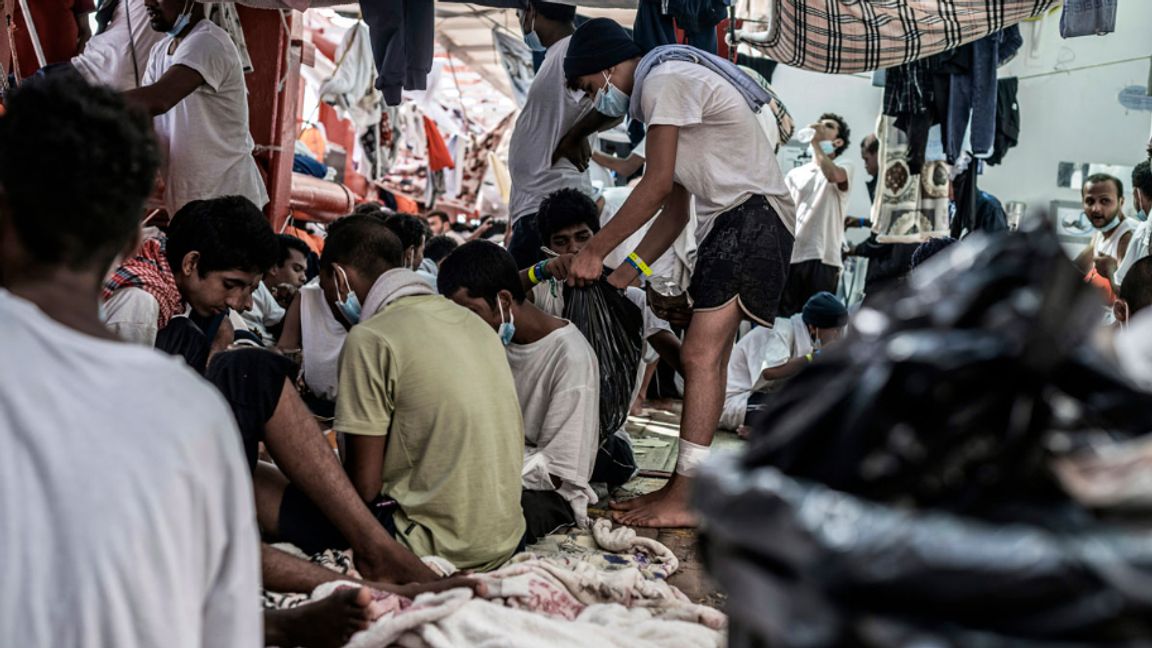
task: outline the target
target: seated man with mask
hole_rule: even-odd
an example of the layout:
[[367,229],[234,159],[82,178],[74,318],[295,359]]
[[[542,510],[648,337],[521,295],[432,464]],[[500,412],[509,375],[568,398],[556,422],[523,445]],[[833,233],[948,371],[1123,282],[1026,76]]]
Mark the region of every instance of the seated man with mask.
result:
[[807,301],[801,313],[788,318],[777,318],[774,328],[756,327],[736,343],[728,367],[726,395],[720,425],[722,429],[737,430],[745,424],[746,418],[766,396],[777,389],[787,379],[797,374],[814,361],[821,351],[841,339],[848,320],[848,309],[831,293],[821,291]]
[[341,353],[334,430],[345,435],[345,468],[359,495],[395,528],[396,538],[419,556],[438,555],[462,569],[493,569],[508,560],[521,544],[525,526],[520,504],[524,435],[515,386],[501,343],[486,324],[465,309],[436,294],[426,282],[402,264],[403,246],[387,225],[374,215],[353,215],[330,225],[320,264],[320,287],[349,330]]
[[443,260],[437,284],[442,295],[475,313],[500,335],[510,365],[524,421],[525,457],[521,480],[524,491],[521,501],[527,523],[529,543],[566,525],[588,525],[587,506],[598,499],[589,484],[599,444],[598,396],[599,392],[598,362],[594,351],[576,326],[542,311],[527,300],[512,254],[492,242],[478,241],[463,245]]

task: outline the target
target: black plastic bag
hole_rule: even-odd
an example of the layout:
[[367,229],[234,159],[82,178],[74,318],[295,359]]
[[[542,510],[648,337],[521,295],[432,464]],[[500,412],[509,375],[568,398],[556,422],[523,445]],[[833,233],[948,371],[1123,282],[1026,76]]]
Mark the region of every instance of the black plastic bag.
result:
[[1028,524],[994,524],[937,511],[919,512],[873,503],[828,488],[792,479],[770,467],[747,468],[735,457],[719,457],[701,470],[693,504],[701,511],[706,531],[700,545],[709,571],[727,591],[731,628],[730,647],[814,648],[832,646],[980,646],[1148,645],[1152,638],[1152,546],[1146,529],[1123,529],[1085,523],[1059,533]]
[[600,417],[600,437],[602,441],[622,427],[627,419],[643,349],[643,318],[639,308],[616,289],[603,280],[585,288],[566,287],[564,297],[564,317],[576,325],[595,351],[599,363],[600,381],[599,409]]
[[1099,325],[1103,309],[1047,226],[998,237],[972,236],[920,267],[905,286],[860,309],[844,342],[782,388],[759,417],[745,461],[749,465],[773,465],[786,473],[871,499],[907,502],[985,517],[1007,502],[1061,500],[1047,469],[1045,440],[1060,424],[1053,403],[1075,410],[1074,426],[1129,436],[1152,430],[1152,397],[1124,381],[1091,351],[1088,337]]

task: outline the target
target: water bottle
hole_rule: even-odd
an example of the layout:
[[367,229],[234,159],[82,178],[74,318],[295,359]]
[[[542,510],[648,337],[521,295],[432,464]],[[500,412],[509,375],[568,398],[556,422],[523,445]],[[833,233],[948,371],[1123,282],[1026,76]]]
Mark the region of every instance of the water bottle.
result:
[[810,127],[806,127],[801,129],[796,133],[795,138],[800,144],[809,145],[816,135],[816,130]]

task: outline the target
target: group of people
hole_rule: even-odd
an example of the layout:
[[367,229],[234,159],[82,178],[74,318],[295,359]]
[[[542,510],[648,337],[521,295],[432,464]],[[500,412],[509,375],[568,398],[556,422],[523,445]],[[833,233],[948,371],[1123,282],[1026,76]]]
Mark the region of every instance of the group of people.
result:
[[[852,182],[850,126],[829,112],[812,124],[811,161],[785,174],[778,166],[768,92],[730,62],[684,46],[667,46],[645,53],[617,22],[595,18],[576,28],[574,6],[528,0],[517,14],[528,45],[545,54],[510,143],[511,225],[505,246],[490,240],[491,222],[466,235],[444,211],[405,215],[370,202],[325,227],[322,244],[273,231],[263,210],[269,198],[253,158],[243,77],[235,46],[192,0],[121,0],[109,17],[113,23],[143,5],[156,40],[130,88],[99,77],[81,59],[25,81],[7,97],[0,123],[0,320],[9,325],[0,353],[0,432],[10,443],[0,469],[0,518],[11,586],[0,598],[0,636],[13,645],[256,645],[338,646],[367,624],[373,589],[409,596],[456,587],[485,588],[450,571],[495,569],[536,540],[565,527],[589,525],[590,507],[637,474],[629,434],[601,422],[606,360],[566,313],[565,294],[604,282],[638,309],[643,352],[637,365],[624,367],[639,402],[658,363],[683,378],[683,409],[675,471],[661,490],[611,504],[613,518],[624,525],[694,527],[688,493],[718,429],[743,430],[774,391],[844,337],[850,310],[837,295],[845,252],[891,263],[897,278],[953,242],[942,238],[907,250],[870,240],[850,250],[844,244]],[[1123,217],[1123,181],[1095,174],[1083,186],[1084,210],[1098,234],[1076,262],[1109,299],[1120,324],[1152,302],[1151,227],[1140,217],[1152,209],[1152,175],[1144,161],[1131,178],[1139,225]],[[610,216],[588,177],[592,137],[626,119],[646,125],[643,144],[629,159],[597,158],[634,184]],[[691,271],[675,306],[658,305],[647,285],[673,265],[676,244],[688,235],[697,242]],[[260,612],[258,591],[310,593],[338,579],[352,584],[331,597],[293,609]],[[288,542],[308,554],[351,548],[356,574],[341,575],[277,547]],[[160,173],[166,221],[142,230],[140,220]],[[860,146],[870,193],[875,189],[877,142],[870,134]],[[59,209],[59,194],[83,208]],[[82,611],[61,626],[61,609]]]

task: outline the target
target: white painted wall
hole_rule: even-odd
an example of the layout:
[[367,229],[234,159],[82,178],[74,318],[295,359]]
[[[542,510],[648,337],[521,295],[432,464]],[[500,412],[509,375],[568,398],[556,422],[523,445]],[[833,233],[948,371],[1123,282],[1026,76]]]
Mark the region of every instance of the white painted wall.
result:
[[[1015,59],[999,71],[1001,76],[1021,76],[1019,98],[1022,121],[1020,144],[1009,152],[1003,164],[988,168],[979,185],[1006,203],[1013,200],[1046,206],[1051,200],[1079,200],[1078,191],[1056,187],[1057,163],[1063,161],[1132,165],[1145,158],[1152,113],[1126,111],[1115,98],[1125,86],[1147,84],[1149,73],[1149,57],[1152,52],[1152,0],[1127,0],[1119,3],[1117,30],[1108,36],[1061,39],[1058,28],[1058,13],[1034,25],[1022,24],[1025,45]],[[828,110],[844,115],[852,130],[852,148],[844,157],[856,164],[858,181],[853,189],[849,207],[851,215],[867,215],[868,203],[858,145],[864,135],[872,131],[881,108],[882,89],[871,87],[870,77],[820,74],[780,66],[776,71],[772,82],[800,126],[809,123]],[[1139,61],[1029,79],[1033,75],[1138,57],[1145,57]],[[781,163],[786,173],[791,164]]]

